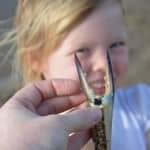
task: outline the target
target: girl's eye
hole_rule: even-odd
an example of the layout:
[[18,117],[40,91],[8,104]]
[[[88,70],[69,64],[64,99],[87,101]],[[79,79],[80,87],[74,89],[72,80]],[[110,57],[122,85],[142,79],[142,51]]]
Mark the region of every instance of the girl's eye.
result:
[[91,49],[84,47],[86,48],[81,48],[77,50],[76,49],[76,53],[78,53],[78,57],[79,55],[80,59],[83,59],[91,56]]
[[125,42],[121,41],[120,41],[113,43],[110,47],[111,49],[116,48],[118,48],[125,45]]
[[90,49],[88,48],[81,48],[77,50],[77,53],[83,53],[90,52]]

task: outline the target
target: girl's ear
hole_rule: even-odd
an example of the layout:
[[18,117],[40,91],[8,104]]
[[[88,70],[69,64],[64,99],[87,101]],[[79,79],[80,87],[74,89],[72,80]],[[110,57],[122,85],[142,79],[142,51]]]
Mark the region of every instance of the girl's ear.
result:
[[45,64],[42,60],[42,56],[38,56],[40,55],[33,54],[33,52],[28,52],[24,55],[26,55],[25,58],[26,56],[26,60],[30,67],[33,72],[37,74],[43,74],[43,73],[45,69],[46,61]]

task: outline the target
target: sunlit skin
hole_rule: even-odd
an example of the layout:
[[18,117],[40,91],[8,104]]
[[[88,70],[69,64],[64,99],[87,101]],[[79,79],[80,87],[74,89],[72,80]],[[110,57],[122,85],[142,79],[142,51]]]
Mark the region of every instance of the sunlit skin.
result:
[[78,77],[76,68],[74,60],[74,54],[77,53],[83,67],[87,74],[87,77],[90,84],[97,92],[102,93],[104,92],[104,81],[106,61],[106,51],[109,50],[112,59],[113,65],[113,70],[116,81],[116,83],[123,78],[127,71],[128,59],[128,51],[126,39],[127,38],[126,33],[126,28],[125,28],[122,16],[122,12],[120,8],[119,4],[105,4],[102,8],[102,6],[91,13],[88,17],[72,30],[59,47],[49,56],[47,61],[44,62],[46,67],[43,70],[44,77],[47,79],[51,78],[72,79],[78,81]]

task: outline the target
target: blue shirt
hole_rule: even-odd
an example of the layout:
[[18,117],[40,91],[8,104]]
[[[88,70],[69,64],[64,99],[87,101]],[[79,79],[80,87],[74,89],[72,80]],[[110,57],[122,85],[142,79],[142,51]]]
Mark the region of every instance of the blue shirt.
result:
[[112,150],[146,150],[147,141],[146,134],[147,131],[150,126],[149,119],[150,121],[150,87],[145,85],[139,85],[132,87],[127,90],[119,90],[116,92],[114,105],[113,116],[112,137]]

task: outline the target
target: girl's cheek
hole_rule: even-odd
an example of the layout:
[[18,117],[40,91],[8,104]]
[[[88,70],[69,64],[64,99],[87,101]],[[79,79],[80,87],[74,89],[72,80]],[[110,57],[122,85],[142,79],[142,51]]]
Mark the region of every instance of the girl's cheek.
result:
[[89,58],[85,58],[81,60],[81,64],[84,72],[85,71],[88,75],[89,74],[92,72],[92,66],[93,66],[91,62],[91,59]]
[[114,71],[115,77],[121,79],[119,78],[123,78],[127,73],[128,67],[128,59],[125,57],[118,57],[120,58],[116,58],[114,62],[113,60]]

